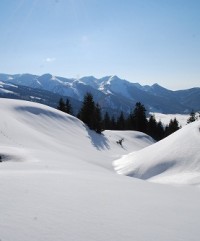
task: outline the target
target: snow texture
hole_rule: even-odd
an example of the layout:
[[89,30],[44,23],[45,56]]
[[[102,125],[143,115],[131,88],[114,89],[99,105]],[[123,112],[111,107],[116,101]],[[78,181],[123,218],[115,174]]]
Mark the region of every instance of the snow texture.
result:
[[185,184],[190,184],[200,186],[200,148],[199,150],[200,142],[200,121],[197,121],[186,126],[161,141],[154,144],[139,151],[130,154],[114,162],[115,169],[119,174],[123,174],[143,179],[147,179],[154,182],[164,183]]

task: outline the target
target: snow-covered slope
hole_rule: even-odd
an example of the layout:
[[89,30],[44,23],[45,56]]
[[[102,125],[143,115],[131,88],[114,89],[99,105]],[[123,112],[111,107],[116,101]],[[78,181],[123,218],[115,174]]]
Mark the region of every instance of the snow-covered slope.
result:
[[[142,133],[137,132],[105,131],[101,136],[90,130],[80,121],[76,118],[49,107],[34,103],[29,102],[4,99],[1,99],[1,106],[0,135],[1,144],[7,146],[4,148],[9,148],[10,153],[14,147],[13,154],[18,149],[22,152],[27,152],[26,160],[37,159],[35,156],[40,151],[48,156],[48,165],[51,161],[55,162],[54,155],[64,155],[82,162],[83,160],[87,162],[92,160],[94,165],[95,162],[108,168],[112,168],[110,157],[116,158],[131,151],[139,149],[153,143],[153,140],[148,136]],[[115,142],[124,137],[123,148]],[[93,158],[99,154],[102,158]],[[1,153],[6,156],[7,155],[2,149]],[[64,160],[64,164],[68,164],[70,163]],[[42,163],[46,161],[46,157],[44,160],[42,158]],[[86,149],[91,154],[87,155]],[[16,156],[16,160],[21,158]],[[23,156],[20,160],[24,160]],[[12,154],[13,158],[16,155]],[[34,155],[34,149],[36,152]],[[53,153],[50,156],[49,153]]]
[[[177,188],[172,186],[155,184],[116,174],[112,168],[112,161],[130,152],[139,150],[152,144],[151,138],[139,132],[117,132],[105,131],[102,135],[98,135],[90,130],[81,122],[75,118],[46,106],[28,102],[0,99],[1,110],[0,129],[0,147],[2,159],[0,166],[0,240],[5,241],[53,241],[57,240],[62,241],[100,241],[104,240],[123,241],[130,241],[134,240],[141,241],[151,240],[158,241],[198,241],[200,234],[199,226],[200,218],[200,209],[199,205],[200,193],[198,189],[187,186]],[[123,147],[115,142],[124,137]]]
[[157,143],[137,152],[132,153],[126,156],[121,159],[114,162],[115,168],[118,173],[127,175],[143,179],[147,179],[155,182],[184,184],[187,183],[196,185],[200,185],[200,121],[198,121],[183,127],[183,128],[168,137]]

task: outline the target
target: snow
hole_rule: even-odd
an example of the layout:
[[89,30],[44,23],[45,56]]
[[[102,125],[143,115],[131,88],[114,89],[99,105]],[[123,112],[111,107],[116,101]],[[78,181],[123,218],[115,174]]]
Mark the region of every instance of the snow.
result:
[[0,81],[0,87],[3,88],[3,86],[7,86],[11,87],[18,88],[18,86],[8,83],[7,83]]
[[161,121],[165,127],[167,125],[170,123],[170,120],[173,120],[175,117],[179,123],[180,126],[185,126],[187,123],[188,117],[189,119],[189,114],[164,114],[160,113],[150,112],[150,114],[155,116],[155,118],[157,121]]
[[[1,93],[17,94],[12,91],[4,89],[1,88],[1,86],[0,86],[0,91]],[[3,86],[2,87],[3,87]]]
[[107,84],[108,86],[109,84],[109,90],[110,88],[111,92],[118,93],[121,95],[125,96],[127,99],[127,97],[131,99],[133,99],[133,97],[128,91],[129,85],[127,84],[129,84],[126,80],[122,80],[120,79],[116,76],[112,76],[108,79]]
[[156,143],[137,152],[134,152],[114,162],[115,169],[119,174],[123,174],[155,182],[162,183],[187,184],[195,185],[200,186],[200,148],[199,150],[200,142],[200,121],[197,121],[186,126],[161,141]]
[[42,85],[40,81],[36,80],[36,83],[41,86]]
[[40,97],[30,96],[31,99],[35,99],[40,100],[42,99]]
[[56,76],[52,76],[51,79],[53,81],[55,81],[61,84],[63,84],[63,81],[59,80]]
[[[199,204],[200,192],[197,187],[188,185],[175,186],[171,185],[163,185],[116,174],[112,166],[113,161],[125,156],[131,152],[138,153],[151,148],[158,154],[158,147],[166,152],[160,154],[160,161],[167,152],[164,146],[171,141],[164,142],[155,148],[159,143],[154,144],[153,140],[148,136],[139,132],[106,131],[101,135],[92,132],[80,121],[74,117],[40,104],[16,100],[0,99],[1,107],[0,132],[0,148],[3,162],[0,163],[0,240],[5,241],[53,241],[57,240],[62,241],[68,240],[73,241],[100,241],[104,240],[125,241],[130,241],[134,240],[141,241],[151,240],[156,241],[198,241],[200,233],[199,227],[200,217],[200,209]],[[172,140],[177,141],[185,140],[185,144],[189,145],[194,135],[196,143],[192,142],[190,147],[196,148],[199,143],[198,123],[184,128]],[[194,168],[198,174],[198,156],[195,151],[190,151],[190,155],[183,159],[183,163],[179,168],[194,174]],[[124,137],[123,147],[115,142]],[[191,166],[185,164],[190,156]],[[179,153],[183,157],[189,152],[185,149],[183,154]],[[152,154],[150,150],[145,158],[150,158]],[[178,158],[176,172],[178,171]],[[189,132],[192,137],[187,137]]]

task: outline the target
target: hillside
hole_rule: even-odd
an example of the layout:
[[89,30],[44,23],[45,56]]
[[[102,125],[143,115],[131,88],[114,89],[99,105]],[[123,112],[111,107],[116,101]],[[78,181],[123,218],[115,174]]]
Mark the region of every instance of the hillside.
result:
[[119,174],[124,174],[130,176],[161,183],[187,184],[200,185],[200,152],[199,148],[200,144],[200,121],[185,126],[181,129],[168,137],[157,143],[137,152],[134,152],[126,156],[119,160],[114,162],[115,168]]
[[[7,147],[11,152],[14,147],[14,153],[17,148],[21,152],[26,149],[27,155],[26,160],[33,159],[34,155],[32,150],[42,150],[43,154],[45,154],[44,149],[48,154],[48,164],[50,164],[51,159],[54,160],[54,155],[64,155],[71,156],[79,161],[83,161],[87,162],[92,160],[93,162],[97,161],[100,165],[104,165],[108,168],[112,167],[111,160],[127,153],[131,151],[139,149],[153,143],[153,140],[148,136],[142,133],[128,131],[124,132],[118,131],[106,131],[101,135],[99,135],[89,129],[78,119],[52,108],[34,103],[16,100],[0,99],[1,103],[1,118],[0,123],[1,143]],[[115,142],[122,138],[124,138],[123,148]],[[85,155],[87,149],[90,154],[89,156]],[[100,158],[93,158],[100,155]],[[17,160],[21,158],[16,156]],[[2,150],[2,155],[5,155]],[[50,155],[53,158],[49,158]],[[65,164],[69,163],[65,161]],[[30,149],[30,154],[28,154]]]
[[[174,241],[199,241],[200,229],[199,231],[200,214],[199,201],[200,193],[197,188],[187,186],[177,187],[146,182],[145,181],[116,174],[112,166],[113,161],[131,152],[139,153],[142,149],[145,150],[156,145],[149,136],[138,132],[119,132],[105,131],[101,136],[89,130],[81,121],[73,117],[46,106],[35,103],[16,100],[0,99],[1,108],[0,131],[0,142],[2,161],[0,165],[0,240],[5,241],[45,241],[64,240],[95,241],[109,240],[120,241],[130,241],[134,240],[141,241],[151,240]],[[121,138],[125,138],[122,147],[115,142]],[[193,132],[197,134],[195,125]],[[159,155],[165,157],[166,152]]]

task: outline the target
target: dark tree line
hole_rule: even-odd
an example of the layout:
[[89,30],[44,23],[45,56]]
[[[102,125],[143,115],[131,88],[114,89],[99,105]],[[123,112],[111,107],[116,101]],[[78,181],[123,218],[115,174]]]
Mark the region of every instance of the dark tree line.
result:
[[133,110],[126,119],[122,111],[119,116],[119,117],[115,119],[114,117],[110,118],[109,114],[106,112],[103,119],[103,129],[118,130],[132,130],[139,131],[145,133],[149,135],[156,140],[160,140],[176,131],[180,128],[179,124],[176,118],[170,121],[169,126],[168,124],[165,128],[163,125],[161,121],[157,122],[154,115],[150,115],[148,119],[146,115],[146,110],[144,106],[139,102],[137,102],[134,109]]
[[60,98],[59,103],[57,109],[62,111],[71,115],[73,115],[73,110],[69,99],[66,99],[66,103],[63,99],[64,98]]
[[[170,123],[164,127],[161,121],[157,122],[154,115],[150,115],[148,119],[146,115],[146,110],[143,104],[139,102],[136,103],[134,108],[132,112],[126,117],[122,111],[116,119],[114,116],[110,116],[106,111],[103,117],[102,114],[101,108],[98,103],[94,102],[92,94],[88,93],[84,96],[83,104],[77,116],[81,120],[91,129],[100,134],[103,130],[132,130],[139,131],[145,133],[149,135],[156,140],[160,140],[176,131],[180,128],[178,121],[176,119],[170,120]],[[71,105],[69,100],[67,98],[66,102],[61,98],[59,102],[58,109],[67,113],[72,114],[73,112]]]

